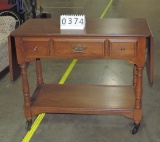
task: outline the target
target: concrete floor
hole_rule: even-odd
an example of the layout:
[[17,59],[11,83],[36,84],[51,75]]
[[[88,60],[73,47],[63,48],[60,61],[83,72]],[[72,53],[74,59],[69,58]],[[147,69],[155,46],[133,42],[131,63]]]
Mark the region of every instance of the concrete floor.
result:
[[[149,87],[146,73],[146,69],[144,69],[143,80],[143,119],[139,131],[136,135],[132,135],[130,132],[131,125],[133,124],[133,120],[128,119],[122,116],[100,115],[84,115],[46,114],[40,125],[31,139],[30,142],[106,142],[160,142],[160,137],[159,119],[160,117],[160,94],[159,96],[160,88],[160,67],[159,63],[160,59],[160,51],[159,47],[160,43],[160,20],[159,16],[160,10],[160,0],[113,0],[111,5],[104,18],[146,18],[154,35],[155,46],[154,47],[154,83],[153,87]],[[21,78],[14,82],[10,82],[8,73],[4,78],[0,80],[0,142],[21,142],[26,134],[25,125],[26,120],[23,114],[23,100]],[[89,84],[131,84],[132,80],[132,65],[125,61],[109,60],[78,60],[78,61],[72,71],[65,83],[70,84],[82,84],[80,83]],[[60,14],[85,14],[87,18],[99,18],[106,7],[110,0],[66,0],[46,0],[41,2],[44,7],[44,11],[51,13],[53,18],[59,18]],[[72,60],[42,60],[43,68],[44,82],[49,83],[58,83]],[[36,85],[34,61],[28,67],[28,73],[31,95]],[[70,8],[63,8],[65,7],[72,7]]]

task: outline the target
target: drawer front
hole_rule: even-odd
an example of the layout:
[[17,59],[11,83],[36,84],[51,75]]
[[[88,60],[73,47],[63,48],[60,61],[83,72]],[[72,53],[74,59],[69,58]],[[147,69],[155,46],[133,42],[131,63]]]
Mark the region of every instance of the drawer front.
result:
[[136,39],[135,40],[129,39],[109,39],[109,43],[110,55],[113,56],[119,56],[121,57],[126,56],[124,57],[129,56],[129,57],[132,56],[136,56],[137,52],[137,43],[138,43]]
[[24,50],[26,57],[32,57],[36,56],[37,57],[46,56],[50,54],[50,39],[48,38],[24,38],[23,40],[23,44]]
[[102,39],[54,39],[54,54],[57,55],[63,54],[67,56],[75,56],[73,57],[78,56],[76,57],[83,56],[103,56],[104,54],[104,41],[106,40]]

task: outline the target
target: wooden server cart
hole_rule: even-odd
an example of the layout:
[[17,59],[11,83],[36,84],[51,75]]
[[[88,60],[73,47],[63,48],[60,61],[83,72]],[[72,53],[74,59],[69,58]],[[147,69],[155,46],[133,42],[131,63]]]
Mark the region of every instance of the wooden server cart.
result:
[[[152,35],[145,19],[110,19],[98,20],[94,19],[86,21],[86,30],[60,30],[60,25],[59,20],[47,19],[30,19],[10,34],[15,37],[16,45],[17,58],[21,68],[23,85],[24,105],[24,113],[27,120],[27,129],[30,130],[32,123],[32,117],[41,113],[66,113],[89,114],[107,114],[122,115],[134,120],[134,123],[131,129],[132,134],[138,133],[137,132],[142,119],[142,72],[146,62],[149,75],[149,82],[153,84],[153,58]],[[133,84],[128,86],[90,85],[71,85],[45,84],[43,81],[40,58],[46,58],[59,59],[63,58],[92,59],[117,59],[128,60],[133,66]],[[30,97],[30,91],[27,76],[26,62],[30,62],[36,59],[37,87],[34,93]]]

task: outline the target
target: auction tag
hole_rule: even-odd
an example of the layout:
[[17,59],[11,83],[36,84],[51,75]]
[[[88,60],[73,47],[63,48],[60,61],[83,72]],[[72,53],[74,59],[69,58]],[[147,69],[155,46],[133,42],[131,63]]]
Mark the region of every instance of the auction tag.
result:
[[84,15],[61,15],[60,18],[60,29],[84,29],[85,27],[86,22],[85,17]]

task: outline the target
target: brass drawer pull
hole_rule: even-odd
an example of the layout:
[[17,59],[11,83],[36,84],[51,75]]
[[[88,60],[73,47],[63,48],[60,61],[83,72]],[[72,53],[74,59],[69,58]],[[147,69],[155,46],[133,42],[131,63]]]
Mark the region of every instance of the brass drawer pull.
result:
[[125,51],[125,47],[123,47],[122,46],[121,51]]
[[85,50],[88,48],[84,45],[85,46],[79,45],[77,45],[73,46],[72,44],[72,48],[74,52],[81,52],[81,53]]
[[38,47],[36,45],[34,48],[34,51],[37,51],[38,49]]

